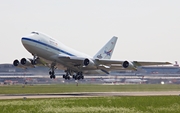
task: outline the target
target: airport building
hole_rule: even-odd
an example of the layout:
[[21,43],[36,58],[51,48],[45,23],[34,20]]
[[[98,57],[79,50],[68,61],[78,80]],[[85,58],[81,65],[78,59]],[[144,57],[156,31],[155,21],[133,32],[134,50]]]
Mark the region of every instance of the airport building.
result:
[[140,71],[138,72],[142,72],[148,74],[180,74],[180,67],[174,66],[152,66],[154,67],[150,66],[152,67],[140,67],[139,69]]
[[[97,74],[92,76],[85,75],[85,79],[80,81],[82,83],[101,83],[103,78],[108,81],[116,81],[120,79],[123,84],[123,79],[127,81],[125,82],[131,83],[135,81],[135,83],[137,83],[144,80],[144,77],[147,81],[144,83],[152,83],[154,84],[163,82],[170,83],[174,83],[179,84],[180,82],[180,67],[176,66],[148,66],[144,67],[138,67],[138,69],[137,71],[127,70],[116,71],[112,71],[108,77],[107,74],[103,74],[99,75]],[[42,83],[59,83],[70,82],[74,83],[74,81],[73,79],[65,81],[62,77],[62,76],[64,73],[64,71],[62,70],[56,70],[57,78],[59,78],[55,80],[51,80],[48,73],[49,69],[48,67],[41,67],[24,69],[15,67],[11,64],[0,64],[0,83],[8,84],[25,83],[37,83],[35,84]],[[162,79],[162,77],[165,77],[165,79]],[[144,76],[143,78],[141,77]],[[110,76],[110,80],[109,78]]]

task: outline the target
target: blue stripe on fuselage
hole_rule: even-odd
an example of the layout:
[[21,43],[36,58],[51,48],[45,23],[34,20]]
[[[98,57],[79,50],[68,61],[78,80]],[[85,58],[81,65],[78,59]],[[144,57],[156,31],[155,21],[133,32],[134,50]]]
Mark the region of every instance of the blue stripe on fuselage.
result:
[[26,40],[29,41],[43,45],[53,49],[57,51],[61,52],[70,56],[76,56],[72,54],[60,49],[45,43],[32,39],[23,37],[22,40]]

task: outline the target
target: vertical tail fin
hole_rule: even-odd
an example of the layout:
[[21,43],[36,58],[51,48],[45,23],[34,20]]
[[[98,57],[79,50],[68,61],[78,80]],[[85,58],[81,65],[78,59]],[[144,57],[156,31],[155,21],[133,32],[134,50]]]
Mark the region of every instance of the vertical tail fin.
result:
[[113,36],[115,37],[113,37],[99,50],[93,58],[96,59],[110,59],[113,53],[114,48],[116,44],[117,38],[118,37]]

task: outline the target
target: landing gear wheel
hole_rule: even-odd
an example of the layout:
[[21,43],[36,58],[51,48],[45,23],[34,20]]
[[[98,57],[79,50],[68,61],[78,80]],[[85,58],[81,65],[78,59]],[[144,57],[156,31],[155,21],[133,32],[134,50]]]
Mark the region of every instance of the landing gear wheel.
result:
[[55,79],[56,78],[55,75],[50,75],[51,80],[52,79]]
[[84,79],[84,76],[81,76],[81,79]]
[[31,63],[32,65],[36,65],[37,64],[37,60],[35,59],[36,60],[32,60]]
[[81,72],[77,72],[77,74],[72,76],[74,77],[73,78],[76,80],[84,79],[83,73]]
[[52,75],[52,73],[53,72],[49,71],[49,75]]
[[70,76],[68,76],[67,79],[70,80]]
[[63,75],[63,78],[65,78],[65,80],[70,80],[70,76],[68,75]]
[[56,78],[54,74],[54,71],[49,71],[49,74],[51,79],[55,79]]
[[77,75],[73,75],[74,80],[76,76]]

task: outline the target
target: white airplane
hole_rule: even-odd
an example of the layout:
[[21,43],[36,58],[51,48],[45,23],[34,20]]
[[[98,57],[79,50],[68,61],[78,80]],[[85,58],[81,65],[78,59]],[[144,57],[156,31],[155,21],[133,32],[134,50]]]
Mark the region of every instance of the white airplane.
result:
[[21,41],[26,50],[30,52],[33,56],[33,58],[23,58],[20,60],[14,60],[13,65],[15,66],[28,68],[26,67],[36,67],[36,65],[40,65],[49,66],[50,68],[49,74],[51,79],[56,77],[55,76],[55,72],[54,72],[56,68],[60,69],[65,70],[66,74],[62,77],[69,80],[71,75],[75,80],[83,79],[84,78],[83,73],[96,72],[103,72],[107,74],[112,70],[121,70],[123,69],[136,70],[138,66],[145,65],[161,65],[172,64],[168,62],[144,62],[132,61],[110,60],[117,40],[117,37],[113,37],[96,53],[94,57],[85,54],[68,47],[62,43],[55,39],[42,33],[38,32],[32,32],[29,35],[22,37]]

